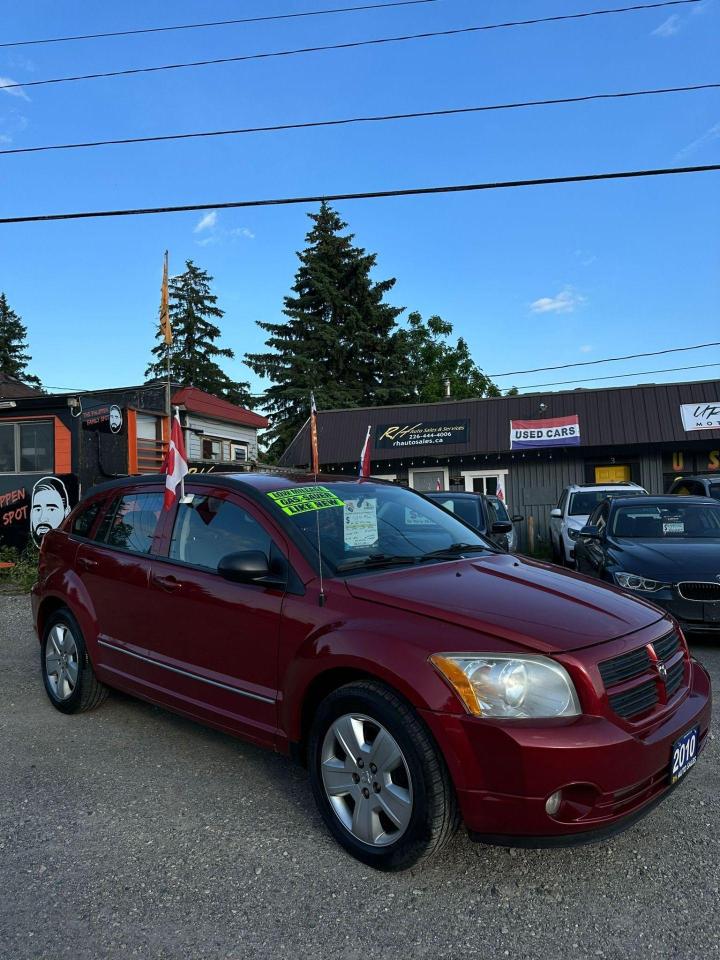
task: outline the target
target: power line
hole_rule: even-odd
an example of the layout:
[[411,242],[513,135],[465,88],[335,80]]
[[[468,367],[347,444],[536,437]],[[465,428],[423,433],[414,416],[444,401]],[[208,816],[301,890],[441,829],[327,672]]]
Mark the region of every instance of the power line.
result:
[[324,45],[212,59],[126,69],[122,70],[2,84],[2,89],[11,89],[159,72],[171,70],[290,56],[334,50],[340,50],[439,37],[446,37],[514,27],[583,19],[594,17],[654,9],[700,2],[700,0],[658,0],[652,3],[539,18],[465,27],[445,30]]
[[473,106],[394,114],[360,116],[323,120],[240,128],[141,137],[137,137],[2,149],[0,155],[7,155],[119,145],[124,145],[283,131],[422,118],[452,116],[456,115],[555,105],[566,105],[586,102],[700,91],[720,88],[720,83],[706,83],[686,86],[592,94],[580,96]]
[[222,26],[247,24],[322,16],[332,14],[359,12],[440,2],[440,0],[392,0],[392,2],[369,3],[358,6],[339,7],[330,9],[308,11],[213,21],[185,24],[181,24],[80,35],[35,39],[0,43],[0,48],[48,44],[149,34]]
[[496,378],[522,375],[537,372],[541,372],[565,369],[576,367],[594,365],[653,356],[663,355],[675,352],[682,352],[711,347],[720,346],[720,341],[687,346],[671,348],[650,352],[640,353],[623,356],[592,360],[524,370],[519,370],[502,373],[486,374],[490,377]]
[[620,374],[612,376],[585,378],[579,380],[575,380],[555,382],[532,385],[526,385],[517,389],[524,391],[531,389],[535,389],[552,386],[568,385],[591,382],[650,375],[659,373],[678,372],[720,366],[720,362],[695,365],[636,372],[627,374]]
[[8,224],[117,217],[258,207],[293,205],[325,202],[458,193],[524,187],[639,178],[720,171],[720,164],[684,167],[637,170],[506,181],[347,193],[341,194],[323,194],[307,196],[155,207],[76,212],[0,218],[0,225]]

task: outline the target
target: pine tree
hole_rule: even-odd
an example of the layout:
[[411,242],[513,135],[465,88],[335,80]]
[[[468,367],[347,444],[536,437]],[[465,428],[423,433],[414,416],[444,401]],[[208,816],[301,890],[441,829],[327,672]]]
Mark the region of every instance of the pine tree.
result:
[[27,328],[15,311],[10,308],[4,293],[0,292],[0,371],[23,382],[28,385],[40,388],[42,383],[37,376],[27,373],[26,368],[31,358],[28,352],[27,335]]
[[396,394],[400,363],[395,319],[403,311],[384,302],[384,298],[396,282],[392,279],[376,282],[369,277],[376,263],[376,256],[353,244],[353,234],[341,235],[347,226],[334,209],[324,202],[317,213],[308,214],[314,225],[306,236],[307,246],[298,256],[300,261],[291,295],[284,297],[285,321],[277,323],[259,322],[259,326],[268,333],[266,353],[247,354],[245,360],[255,373],[272,381],[264,393],[263,406],[271,418],[271,428],[266,436],[270,458],[278,457],[309,415],[309,394],[313,390],[319,410],[392,402]]
[[501,395],[499,389],[480,369],[473,360],[466,341],[460,337],[454,345],[447,340],[453,333],[452,324],[435,315],[424,322],[419,312],[413,312],[408,317],[408,325],[399,332],[399,344],[406,358],[402,379],[404,390],[403,402],[420,403],[440,401],[445,395],[445,384],[449,381],[451,396],[456,399]]
[[[244,405],[250,403],[249,383],[233,381],[216,362],[220,358],[234,359],[234,352],[229,348],[220,348],[215,342],[222,334],[214,321],[224,317],[224,311],[217,306],[217,296],[212,294],[210,285],[213,278],[194,264],[192,260],[187,260],[185,273],[169,279],[169,313],[173,339],[169,349],[169,373],[171,380],[184,386],[193,386],[234,403]],[[167,348],[162,337],[162,333],[159,329],[156,338],[159,343],[151,350],[155,359],[148,367],[145,373],[146,378],[166,380],[168,376]]]

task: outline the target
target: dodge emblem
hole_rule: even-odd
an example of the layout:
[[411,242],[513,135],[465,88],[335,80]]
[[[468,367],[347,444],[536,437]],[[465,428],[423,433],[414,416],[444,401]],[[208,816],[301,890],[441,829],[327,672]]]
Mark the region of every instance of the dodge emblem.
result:
[[666,667],[664,663],[658,661],[657,667],[660,678],[664,681],[667,679],[668,672]]

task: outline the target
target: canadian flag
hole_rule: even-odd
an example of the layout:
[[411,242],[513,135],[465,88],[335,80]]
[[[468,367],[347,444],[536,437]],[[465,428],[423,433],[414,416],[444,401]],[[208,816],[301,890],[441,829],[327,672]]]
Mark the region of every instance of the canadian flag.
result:
[[178,484],[183,485],[184,478],[189,472],[178,408],[176,408],[172,424],[170,442],[164,465],[164,471],[166,475],[166,487],[164,495],[164,509],[170,509],[176,500]]
[[369,424],[359,463],[359,477],[364,478],[370,478],[371,462],[370,456],[371,452],[370,445],[371,427]]

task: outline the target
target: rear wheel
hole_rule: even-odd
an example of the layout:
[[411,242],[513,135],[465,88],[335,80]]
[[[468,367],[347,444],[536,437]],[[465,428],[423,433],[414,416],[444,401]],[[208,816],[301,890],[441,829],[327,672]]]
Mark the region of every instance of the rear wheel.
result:
[[109,691],[96,677],[88,656],[83,636],[77,621],[67,609],[62,609],[52,614],[45,627],[41,647],[41,668],[44,685],[51,703],[60,711],[66,713],[82,712],[96,707],[106,699]]
[[353,856],[374,867],[386,870],[398,870],[410,867],[438,851],[456,831],[459,821],[456,799],[445,763],[428,732],[410,706],[385,685],[369,681],[350,684],[333,692],[320,705],[312,729],[309,747],[311,782],[320,812],[333,835]]

